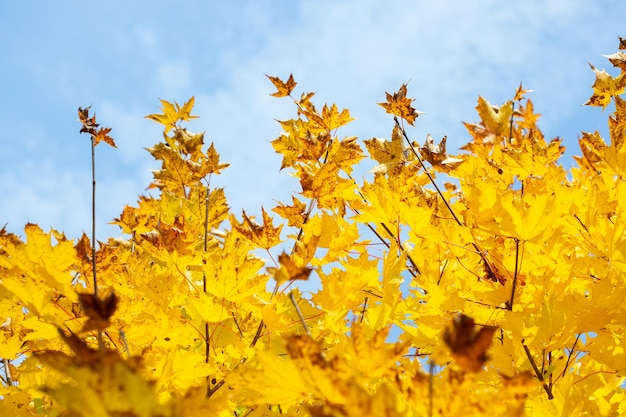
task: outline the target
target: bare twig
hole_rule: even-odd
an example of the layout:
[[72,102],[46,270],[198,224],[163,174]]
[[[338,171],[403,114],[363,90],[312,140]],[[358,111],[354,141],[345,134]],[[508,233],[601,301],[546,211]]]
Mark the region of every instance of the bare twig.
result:
[[[92,179],[92,237],[91,241],[92,257],[92,267],[93,285],[94,297],[97,302],[98,299],[97,265],[96,254],[96,182],[95,159],[95,148],[96,144],[95,140],[95,136],[91,133],[91,157]],[[105,349],[102,330],[98,328],[97,334],[97,338],[100,352],[104,352]]]

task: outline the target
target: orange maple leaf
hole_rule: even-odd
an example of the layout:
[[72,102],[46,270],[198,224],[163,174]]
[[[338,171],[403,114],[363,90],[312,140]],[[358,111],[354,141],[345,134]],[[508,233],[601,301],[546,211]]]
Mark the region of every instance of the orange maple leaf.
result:
[[116,148],[113,138],[109,136],[110,131],[111,133],[111,128],[99,128],[99,125],[96,121],[96,117],[95,113],[92,117],[89,117],[89,110],[91,106],[85,108],[79,107],[78,110],[79,121],[81,122],[82,126],[79,133],[89,133],[94,141],[94,147],[101,141],[105,142],[111,146]]
[[288,82],[284,82],[278,77],[270,76],[266,74],[266,75],[278,90],[270,95],[277,97],[282,97],[289,96],[297,84],[294,79],[291,73],[287,81]]
[[233,216],[232,221],[233,227],[240,233],[260,247],[264,249],[268,249],[280,243],[280,234],[282,227],[282,225],[273,228],[272,219],[262,207],[263,225],[258,224],[253,217],[249,217],[243,209],[243,223],[237,223]]
[[398,91],[392,95],[386,92],[386,103],[377,103],[385,109],[387,113],[393,114],[400,117],[405,120],[411,125],[413,125],[416,118],[423,113],[418,111],[412,107],[412,102],[415,100],[406,97],[407,92],[407,88],[406,84],[403,84]]

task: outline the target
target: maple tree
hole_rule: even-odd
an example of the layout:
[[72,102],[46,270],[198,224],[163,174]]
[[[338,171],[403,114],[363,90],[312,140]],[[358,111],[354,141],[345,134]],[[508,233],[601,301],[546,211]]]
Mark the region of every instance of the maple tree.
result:
[[[419,115],[404,85],[380,104],[393,118],[391,139],[369,138],[362,147],[356,137],[339,137],[337,132],[352,120],[349,110],[326,104],[318,111],[309,92],[294,98],[295,80],[267,76],[276,88],[274,96],[292,98],[298,112],[294,118],[279,122],[284,132],[270,143],[283,158],[281,167],[299,179],[301,188],[290,201],[261,212],[260,223],[244,211],[239,217],[229,210],[223,189],[211,187],[211,178],[227,168],[212,143],[206,148],[203,133],[190,133],[183,124],[193,118],[193,98],[182,105],[162,101],[163,113],[146,116],[164,126],[164,139],[148,150],[161,165],[149,186],[158,196],[142,196],[113,220],[125,237],[95,243],[95,234],[74,241],[55,229],[46,232],[34,224],[26,224],[23,238],[0,229],[0,356],[4,368],[0,390],[0,416],[252,416],[305,415],[320,416],[621,415],[626,413],[624,382],[626,370],[626,279],[626,219],[626,101],[620,97],[626,85],[626,41],[620,38],[620,51],[607,57],[621,72],[616,77],[598,69],[589,106],[616,106],[609,118],[609,144],[597,133],[582,133],[576,167],[566,171],[558,161],[565,151],[559,138],[547,141],[536,124],[539,117],[521,84],[513,99],[497,107],[480,97],[476,108],[481,121],[465,124],[472,138],[459,155],[447,155],[445,136],[437,145],[429,135],[421,146],[410,138],[404,124],[414,125]],[[115,147],[109,128],[100,128],[87,109],[80,109],[78,117],[94,148],[101,140]],[[297,284],[314,276],[320,282],[313,294],[303,294]],[[366,166],[372,174],[359,181],[354,175],[356,166]]]

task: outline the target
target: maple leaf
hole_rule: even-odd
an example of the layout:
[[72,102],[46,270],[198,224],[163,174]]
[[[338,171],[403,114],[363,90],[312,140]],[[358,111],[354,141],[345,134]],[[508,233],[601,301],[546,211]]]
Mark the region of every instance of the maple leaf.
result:
[[95,113],[92,117],[89,117],[89,110],[91,106],[85,108],[79,107],[78,110],[79,121],[80,121],[82,125],[79,133],[86,133],[90,134],[94,142],[94,146],[95,146],[102,141],[106,143],[115,148],[116,148],[113,138],[109,136],[110,131],[111,133],[111,128],[99,128],[99,123],[96,123],[96,117]]
[[406,84],[403,84],[398,91],[392,95],[386,92],[386,103],[377,103],[386,110],[386,112],[400,117],[405,120],[411,125],[413,125],[416,118],[423,113],[418,111],[412,107],[412,102],[415,100],[406,97],[407,93],[407,88]]
[[243,217],[243,223],[238,223],[234,218],[231,218],[231,222],[236,230],[259,247],[264,249],[268,249],[280,243],[280,233],[282,229],[282,225],[275,228],[272,223],[273,219],[268,215],[266,211],[262,208],[263,225],[258,224],[255,220],[242,211]]
[[88,320],[84,325],[82,329],[83,332],[94,330],[105,330],[110,324],[109,320],[115,311],[118,303],[118,299],[114,292],[112,291],[103,298],[97,297],[93,294],[83,293],[79,293],[78,296],[80,304]]
[[331,139],[327,132],[313,122],[309,122],[300,119],[296,120],[279,121],[284,131],[278,138],[274,139],[271,143],[277,153],[283,155],[283,161],[281,165],[281,170],[287,167],[293,167],[300,163],[306,163],[308,162],[317,163],[325,152]]
[[513,101],[521,101],[527,93],[533,92],[533,90],[525,89],[522,87],[522,83],[521,82],[517,90],[516,91]]
[[278,97],[282,97],[289,96],[297,84],[294,79],[291,73],[287,81],[288,82],[283,82],[279,77],[271,76],[266,74],[266,76],[273,84],[277,88],[277,92],[270,94],[273,96]]
[[436,167],[447,167],[445,169],[455,166],[462,162],[464,160],[456,158],[449,157],[446,152],[446,136],[443,137],[438,145],[434,145],[434,141],[431,135],[428,134],[424,145],[420,149],[421,156],[432,165]]
[[511,129],[511,118],[513,111],[513,102],[509,101],[499,107],[491,105],[487,100],[479,96],[476,109],[481,119],[480,124],[470,123],[463,122],[475,141],[460,148],[462,149],[471,150],[473,145],[491,145],[509,136]]
[[626,70],[626,53],[622,52],[617,52],[610,55],[602,55],[605,57],[610,61],[613,66],[619,68],[623,71]]
[[60,351],[46,350],[35,354],[38,360],[48,368],[57,370],[66,376],[62,381],[48,381],[39,389],[52,397],[60,404],[67,407],[67,413],[73,415],[108,416],[113,415],[128,415],[139,416],[162,415],[167,411],[158,403],[154,384],[146,380],[140,373],[140,360],[136,356],[124,361],[116,351],[100,351],[92,348],[75,334],[66,335],[59,331],[62,338],[75,355],[69,355]]
[[274,278],[278,285],[279,285],[287,281],[302,280],[308,280],[309,276],[312,272],[312,268],[299,266],[294,261],[285,251],[279,255],[278,260],[281,268],[267,267],[268,271]]
[[536,130],[536,121],[540,118],[541,114],[534,113],[534,108],[533,104],[531,100],[527,100],[526,104],[520,104],[513,114],[522,119],[518,122],[518,126],[523,129],[531,129]]
[[394,126],[392,133],[392,137],[391,142],[381,138],[375,138],[364,141],[367,149],[373,159],[377,161],[380,165],[374,168],[373,172],[385,172],[392,176],[398,175],[402,170],[403,166],[415,158],[412,152],[406,151],[402,134],[399,126]]
[[306,204],[302,202],[294,196],[292,196],[292,205],[288,206],[284,204],[279,202],[278,206],[271,210],[276,213],[288,221],[288,226],[300,228],[303,224],[306,218]]
[[112,137],[109,136],[109,132],[110,133],[112,129],[110,128],[100,128],[94,136],[95,143],[96,145],[100,142],[102,141],[108,144],[113,147],[116,147],[115,143]]
[[222,169],[226,168],[231,164],[225,163],[219,163],[219,154],[217,153],[213,143],[212,142],[206,154],[207,162],[207,169],[208,173],[219,174]]
[[594,106],[605,108],[610,102],[612,97],[623,94],[626,86],[626,72],[622,72],[619,76],[614,78],[604,70],[598,70],[591,64],[589,64],[596,77],[595,81],[592,87],[594,92],[592,96],[584,103],[585,105]]
[[354,120],[350,115],[349,109],[343,109],[340,114],[336,104],[331,105],[329,108],[326,104],[322,109],[322,120],[323,124],[327,131],[331,131],[336,129]]
[[487,361],[486,353],[492,342],[493,336],[497,329],[496,327],[488,326],[484,326],[476,329],[474,319],[463,314],[460,314],[453,319],[452,326],[445,329],[443,337],[446,344],[449,347],[456,362],[463,370],[470,372],[478,372]]
[[188,101],[183,104],[183,106],[179,106],[177,102],[171,103],[165,100],[161,100],[163,114],[152,114],[145,116],[147,118],[163,125],[165,134],[167,134],[171,129],[175,128],[178,122],[183,121],[188,121],[198,117],[191,114],[195,101],[195,97],[192,96]]

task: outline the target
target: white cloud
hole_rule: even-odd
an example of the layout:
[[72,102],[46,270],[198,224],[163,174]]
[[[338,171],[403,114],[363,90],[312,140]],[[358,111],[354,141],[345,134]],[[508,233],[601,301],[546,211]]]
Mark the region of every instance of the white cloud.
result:
[[[497,104],[510,98],[520,81],[536,92],[532,96],[545,129],[575,137],[577,128],[566,121],[593,120],[592,131],[607,115],[579,106],[588,97],[593,79],[585,61],[601,66],[609,66],[600,55],[614,52],[626,13],[619,1],[593,2],[559,0],[518,2],[330,1],[301,1],[279,6],[266,2],[225,3],[210,7],[200,3],[189,7],[189,20],[173,20],[161,8],[145,14],[136,13],[115,26],[116,36],[110,37],[103,22],[99,32],[72,19],[74,33],[87,31],[102,51],[90,50],[88,55],[68,54],[59,40],[52,37],[28,43],[42,49],[26,51],[27,59],[44,54],[50,62],[32,61],[34,71],[12,72],[6,76],[23,86],[24,95],[32,100],[40,95],[49,108],[10,113],[11,120],[0,118],[25,144],[14,145],[4,152],[1,194],[11,196],[0,201],[0,210],[13,224],[37,219],[73,231],[83,227],[90,189],[80,181],[89,174],[88,151],[76,148],[75,106],[93,104],[100,123],[112,127],[119,150],[98,150],[99,201],[102,224],[118,214],[124,203],[133,203],[151,179],[147,169],[157,165],[143,149],[161,139],[159,126],[143,118],[160,110],[159,98],[181,101],[195,93],[199,119],[190,124],[191,130],[206,130],[208,141],[214,140],[223,160],[232,164],[213,184],[224,186],[237,215],[243,206],[252,212],[298,190],[298,184],[284,172],[279,173],[280,159],[269,143],[279,132],[275,120],[291,117],[296,113],[290,100],[269,97],[272,87],[263,73],[285,77],[293,72],[299,84],[296,91],[315,91],[318,105],[328,101],[350,109],[356,120],[338,133],[363,137],[389,136],[393,121],[376,103],[384,100],[384,91],[394,92],[403,82],[409,82],[409,94],[416,98],[415,106],[426,113],[409,133],[420,142],[430,132],[435,138],[448,134],[450,146],[459,146],[468,138],[460,121],[476,120],[474,108],[478,94]],[[24,134],[20,130],[32,131],[43,125],[47,131]],[[206,24],[200,24],[199,10],[207,14]]]

